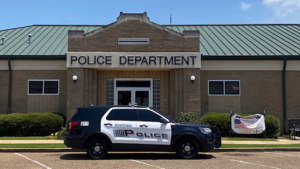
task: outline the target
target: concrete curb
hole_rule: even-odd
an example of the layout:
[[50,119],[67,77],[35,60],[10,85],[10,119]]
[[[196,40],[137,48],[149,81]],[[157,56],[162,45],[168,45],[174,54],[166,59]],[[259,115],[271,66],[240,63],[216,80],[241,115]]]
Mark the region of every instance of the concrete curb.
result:
[[[85,152],[85,151],[80,149],[62,148],[43,149],[43,148],[32,149],[12,148],[7,148],[5,149],[0,149],[0,153],[4,153],[21,152],[39,153],[64,152]],[[206,152],[204,153],[217,152],[262,152],[269,151],[267,152],[282,151],[300,151],[300,148],[254,148],[241,148],[231,149],[227,149],[223,148],[225,149],[213,149],[212,151]],[[135,150],[134,153],[148,153],[148,152],[137,152]],[[150,152],[150,150],[149,153],[161,153],[163,152]],[[133,153],[133,152],[124,152],[127,153]],[[115,152],[113,153],[117,153],[119,152]],[[122,153],[124,153],[123,151]],[[166,153],[168,153],[167,151]]]

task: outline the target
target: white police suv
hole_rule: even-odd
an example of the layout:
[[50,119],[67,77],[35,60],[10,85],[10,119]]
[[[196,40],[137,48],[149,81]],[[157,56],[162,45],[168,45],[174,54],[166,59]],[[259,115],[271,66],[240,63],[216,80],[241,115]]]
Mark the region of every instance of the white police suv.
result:
[[85,149],[88,155],[93,158],[98,159],[102,158],[107,155],[108,151],[175,151],[181,158],[192,158],[200,152],[205,152],[221,147],[221,134],[217,128],[201,124],[182,122],[176,122],[157,110],[148,107],[116,106],[89,106],[87,107],[79,108],[68,123],[68,134],[63,142],[68,147]]

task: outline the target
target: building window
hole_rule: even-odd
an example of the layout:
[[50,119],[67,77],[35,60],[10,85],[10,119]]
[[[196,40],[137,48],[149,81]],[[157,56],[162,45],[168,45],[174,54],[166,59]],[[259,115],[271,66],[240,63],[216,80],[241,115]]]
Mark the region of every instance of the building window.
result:
[[210,80],[212,81],[208,81],[208,94],[211,95],[240,95],[240,81],[238,80]]
[[52,80],[28,80],[28,94],[31,95],[58,95],[59,93],[59,80],[54,80],[50,79]]

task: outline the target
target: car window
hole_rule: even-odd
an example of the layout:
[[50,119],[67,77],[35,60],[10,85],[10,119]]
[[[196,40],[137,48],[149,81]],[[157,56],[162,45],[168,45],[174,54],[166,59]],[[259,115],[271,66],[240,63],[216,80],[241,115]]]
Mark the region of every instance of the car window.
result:
[[71,119],[74,121],[77,120],[83,120],[81,121],[88,120],[92,120],[99,119],[104,115],[107,110],[106,108],[82,108],[84,109],[79,109],[73,116]]
[[106,118],[108,120],[114,120],[114,111],[113,110],[111,111],[110,112]]
[[164,114],[164,113],[156,109],[153,108],[149,108],[159,114],[167,119],[171,122],[176,122],[176,121],[170,118],[171,117]]
[[137,108],[138,117],[139,121],[143,121],[156,122],[160,122],[160,118],[162,118],[162,117],[158,115],[153,112],[148,110],[138,109]]
[[111,111],[109,115],[108,115],[106,119],[109,120],[126,121],[137,121],[137,114],[135,109],[115,109]]

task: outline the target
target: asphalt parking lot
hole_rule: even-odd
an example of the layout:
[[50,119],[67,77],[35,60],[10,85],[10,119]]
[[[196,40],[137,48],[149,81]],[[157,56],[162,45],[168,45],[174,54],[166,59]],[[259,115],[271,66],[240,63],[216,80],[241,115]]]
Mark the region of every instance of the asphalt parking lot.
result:
[[75,168],[95,169],[104,168],[144,168],[148,169],[159,168],[159,169],[166,168],[179,168],[183,169],[188,168],[193,168],[230,169],[250,168],[253,169],[269,168],[278,169],[288,169],[292,168],[295,169],[300,167],[300,152],[243,152],[236,152],[200,153],[195,159],[189,160],[178,159],[174,153],[110,153],[105,160],[92,160],[84,153],[64,152],[66,153],[0,153],[0,168],[10,169],[21,168],[26,168],[30,169],[41,168],[53,169],[68,168],[74,169]]

